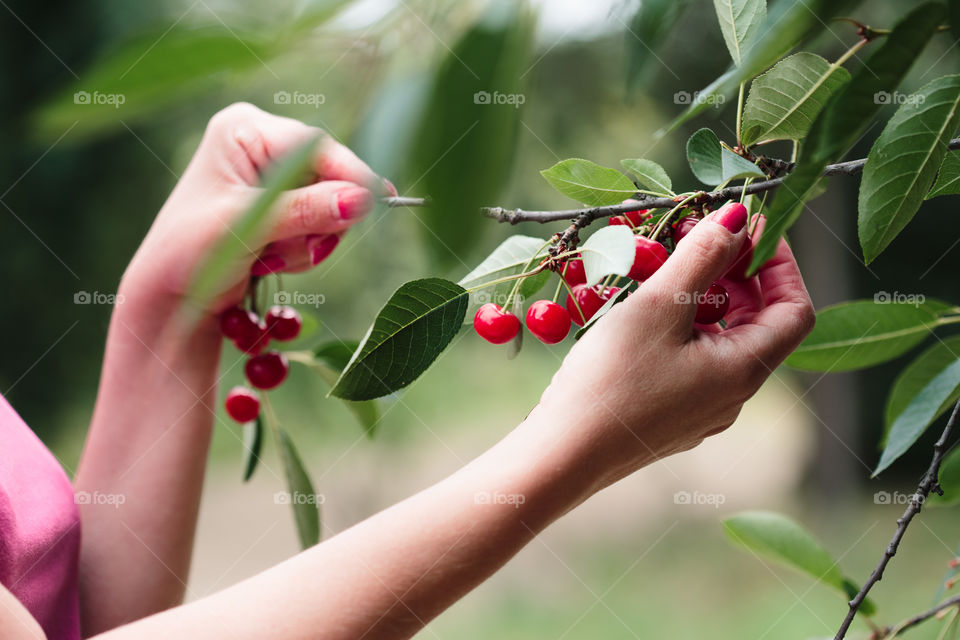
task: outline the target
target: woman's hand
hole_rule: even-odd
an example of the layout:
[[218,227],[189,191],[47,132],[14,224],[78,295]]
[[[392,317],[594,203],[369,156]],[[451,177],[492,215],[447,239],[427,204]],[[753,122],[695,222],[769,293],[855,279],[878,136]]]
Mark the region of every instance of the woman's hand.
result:
[[[612,309],[572,349],[529,419],[545,428],[553,426],[557,443],[575,443],[585,458],[580,462],[594,470],[599,486],[605,486],[658,459],[697,446],[702,440],[731,426],[743,404],[811,330],[816,317],[792,253],[782,240],[775,256],[759,272],[758,277],[741,283],[722,279],[746,239],[744,216],[718,218],[719,212],[708,217],[684,238],[662,268],[625,301]],[[725,329],[698,327],[694,322],[696,296],[719,279],[730,292],[732,301]]]
[[[198,150],[153,225],[125,275],[123,287],[126,300],[136,299],[167,308],[166,303],[180,304],[199,266],[221,239],[234,232],[230,228],[259,194],[259,178],[271,163],[322,132],[298,121],[269,114],[251,105],[238,102],[212,117]],[[372,210],[378,197],[397,194],[391,184],[378,176],[351,151],[328,136],[323,136],[314,154],[312,183],[286,193],[274,210],[261,239],[233,266],[231,280],[213,300],[199,301],[207,312],[216,313],[241,301],[250,276],[281,272],[299,272],[310,268],[328,257],[345,231]]]

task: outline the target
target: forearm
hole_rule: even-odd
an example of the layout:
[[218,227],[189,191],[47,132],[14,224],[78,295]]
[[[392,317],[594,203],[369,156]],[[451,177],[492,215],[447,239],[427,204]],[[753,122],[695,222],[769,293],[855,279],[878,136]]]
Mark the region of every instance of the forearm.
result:
[[98,632],[173,606],[183,599],[214,414],[220,341],[214,320],[206,320],[196,327],[188,327],[175,304],[158,303],[157,297],[127,282],[120,288],[125,300],[113,310],[96,408],[75,483],[79,497],[82,532],[80,563],[81,606],[85,635]]
[[543,424],[532,424],[548,418],[535,412],[519,429],[463,469],[443,481],[282,564],[215,595],[107,634],[104,638],[159,638],[187,632],[207,638],[330,638],[347,640],[410,637],[439,613],[491,575],[545,527],[591,495],[599,485],[600,471],[582,463],[597,456],[585,455],[583,447],[594,447],[589,438],[565,437],[561,444]]

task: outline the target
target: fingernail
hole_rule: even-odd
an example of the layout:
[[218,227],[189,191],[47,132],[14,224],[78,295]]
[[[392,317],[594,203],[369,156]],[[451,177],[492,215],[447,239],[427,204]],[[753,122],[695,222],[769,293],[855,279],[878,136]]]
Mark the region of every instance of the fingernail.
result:
[[387,179],[383,179],[383,183],[389,195],[394,197],[398,196],[398,192],[396,188],[392,182]]
[[367,214],[373,209],[375,202],[374,197],[370,190],[362,187],[353,187],[340,191],[337,195],[337,205],[341,219],[347,220],[357,218]]
[[334,250],[338,244],[340,239],[337,235],[329,234],[331,235],[312,235],[307,238],[306,243],[311,256],[312,265],[317,265],[328,257]]
[[251,269],[251,273],[255,276],[265,276],[281,270],[286,266],[284,259],[278,255],[274,254],[259,257],[254,263]]
[[748,216],[746,208],[741,203],[732,202],[725,205],[716,211],[710,219],[714,222],[723,226],[732,233],[736,234],[745,226]]

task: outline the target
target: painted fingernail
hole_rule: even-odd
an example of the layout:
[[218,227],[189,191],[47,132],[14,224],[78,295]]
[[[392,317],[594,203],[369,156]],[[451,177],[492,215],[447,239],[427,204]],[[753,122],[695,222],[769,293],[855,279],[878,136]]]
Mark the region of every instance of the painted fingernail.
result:
[[389,195],[394,197],[398,196],[398,192],[396,188],[392,182],[387,179],[383,179],[383,183]]
[[736,234],[745,226],[748,216],[746,208],[741,203],[732,202],[723,206],[715,212],[711,218],[712,221],[725,227],[732,233]]
[[277,254],[270,254],[258,258],[254,263],[251,269],[251,273],[255,276],[265,276],[282,270],[286,265],[285,260]]
[[337,195],[337,202],[340,218],[345,220],[354,219],[367,214],[373,209],[375,202],[374,197],[370,190],[362,187],[352,187],[340,191]]
[[314,235],[308,236],[306,242],[309,253],[310,252],[312,264],[316,265],[323,261],[332,253],[338,244],[340,239],[337,235],[329,234],[331,235]]

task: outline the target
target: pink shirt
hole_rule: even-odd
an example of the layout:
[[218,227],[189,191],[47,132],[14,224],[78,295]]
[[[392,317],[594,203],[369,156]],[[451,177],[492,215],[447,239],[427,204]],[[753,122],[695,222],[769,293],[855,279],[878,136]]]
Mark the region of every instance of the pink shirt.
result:
[[70,481],[56,459],[4,399],[0,396],[0,582],[19,599],[44,629],[49,640],[77,640],[81,639],[78,606],[78,562],[80,535],[79,516]]

